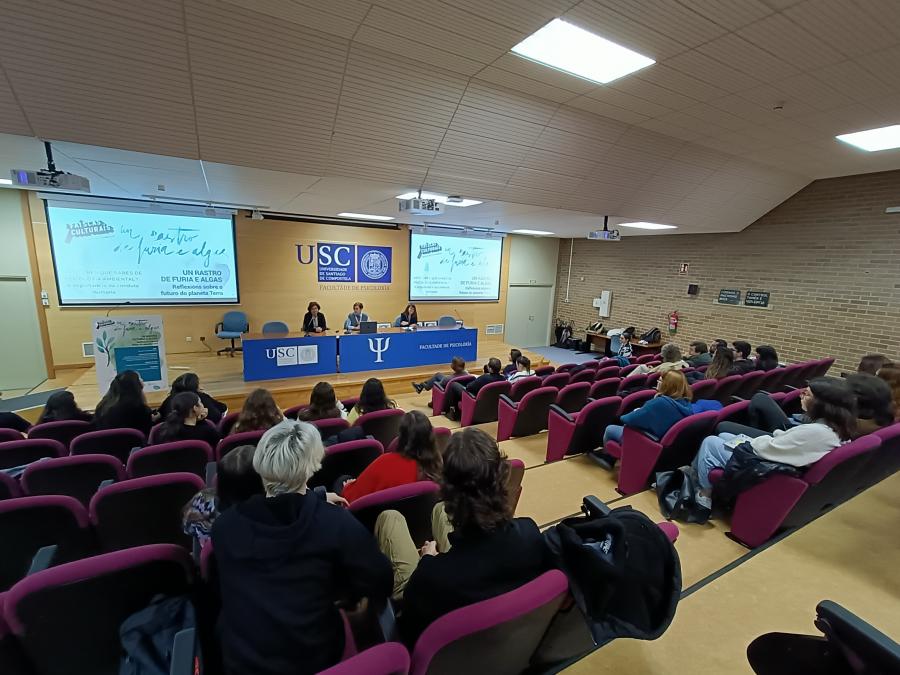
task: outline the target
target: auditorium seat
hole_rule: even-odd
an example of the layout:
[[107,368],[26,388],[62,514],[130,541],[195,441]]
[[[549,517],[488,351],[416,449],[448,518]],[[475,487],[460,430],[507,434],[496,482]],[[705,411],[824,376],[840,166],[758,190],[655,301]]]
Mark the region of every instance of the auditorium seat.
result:
[[446,397],[446,393],[451,383],[456,382],[465,385],[477,378],[473,375],[467,374],[454,377],[442,383],[435,384],[432,388],[431,392],[432,398],[432,414],[436,416],[445,413],[444,402]]
[[155,543],[172,543],[191,549],[192,538],[182,532],[182,509],[205,485],[204,481],[196,475],[188,473],[174,473],[126,480],[103,487],[94,496],[90,503],[89,514],[101,547],[105,552]]
[[620,381],[618,391],[619,395],[638,389],[645,389],[648,376],[647,374],[639,374],[637,375],[630,375],[625,377]]
[[285,334],[289,332],[289,328],[287,324],[281,321],[268,321],[263,324],[261,331],[263,335],[272,334]]
[[34,671],[30,667],[22,650],[4,617],[4,610],[6,593],[0,593],[0,672],[4,675],[33,675]]
[[[731,537],[751,549],[763,544],[780,530],[803,525],[854,495],[853,475],[862,470],[870,459],[876,456],[882,440],[875,434],[869,434],[833,450],[807,469],[800,477],[778,474],[772,475],[737,496],[731,516]],[[709,475],[714,484],[720,481],[725,472],[715,468]]]
[[[545,386],[532,391],[525,395],[519,403],[504,395],[500,395],[498,403],[498,424],[496,440],[500,442],[515,436],[526,436],[538,433],[547,427],[547,418],[550,405],[555,402],[559,393],[554,387]],[[583,383],[585,389],[589,388],[588,383]]]
[[[442,455],[448,444],[452,433],[450,429],[446,427],[433,427],[433,432],[435,447]],[[399,436],[393,439],[387,448],[385,448],[385,452],[396,452],[399,444]]]
[[7,473],[0,471],[0,500],[2,500],[19,497],[22,493],[21,488],[18,481],[7,474]]
[[828,372],[835,362],[835,358],[831,357],[827,357],[818,361],[816,368],[812,372],[809,379],[826,376]]
[[802,412],[801,399],[806,388],[796,389],[786,393],[780,393],[776,399],[783,411],[788,415],[798,414]]
[[525,463],[520,459],[507,459],[510,470],[507,482],[508,498],[510,507],[510,511],[514,516],[522,491],[522,483],[525,471]]
[[[741,381],[733,396],[745,399],[750,399],[754,394],[760,390],[762,381],[765,379],[766,375],[765,371],[751,371],[741,376]],[[723,405],[728,405],[729,402],[723,402]]]
[[89,550],[90,534],[88,514],[84,506],[72,497],[58,495],[22,497],[0,501],[0,539],[3,543],[3,550],[0,556],[0,592],[4,591],[26,575],[35,555],[43,547],[55,544],[58,548],[54,561],[66,561],[79,558]]
[[543,378],[555,372],[555,368],[550,365],[546,365],[535,368],[535,375]]
[[767,371],[766,375],[760,384],[761,390],[771,393],[777,393],[782,391],[784,381],[790,374],[787,367],[783,368],[777,368]]
[[723,422],[732,422],[746,425],[748,422],[747,413],[750,403],[749,399],[738,401],[725,406],[719,411],[716,422],[716,426]]
[[304,403],[302,404],[296,405],[288,408],[283,411],[284,418],[295,420],[298,418],[298,414],[309,407],[309,403]]
[[60,457],[33,463],[26,468],[21,479],[22,489],[29,495],[65,495],[75,498],[86,507],[103,482],[109,480],[114,482],[126,479],[124,467],[118,459],[109,455],[98,454]]
[[646,380],[644,384],[645,388],[652,389],[656,389],[659,381],[663,373],[657,372],[649,373]]
[[724,405],[730,403],[732,397],[739,388],[742,380],[742,375],[737,374],[727,376],[719,380],[715,392],[715,399]]
[[127,461],[132,449],[143,447],[146,443],[146,438],[140,430],[124,428],[122,429],[108,429],[86,432],[73,439],[70,445],[70,454],[74,455],[89,454],[104,454],[114,456],[124,465]]
[[21,433],[14,429],[4,428],[0,428],[0,443],[12,441],[18,441],[23,439],[26,437]]
[[58,441],[53,439],[23,439],[0,443],[0,469],[6,469],[23,466],[43,458],[51,458],[66,456],[66,447]]
[[608,378],[614,378],[618,379],[621,368],[616,365],[599,367],[595,374],[594,381],[599,381]]
[[881,445],[860,470],[860,475],[856,478],[856,482],[864,487],[872,486],[891,475],[900,469],[900,423],[876,431],[873,435],[880,439]]
[[560,389],[568,384],[572,376],[567,372],[562,372],[560,373],[553,373],[544,378],[542,386],[552,386]]
[[336,480],[342,476],[357,478],[363,471],[367,467],[384,452],[383,446],[377,439],[364,439],[335,444],[326,448],[321,468],[309,479],[309,487],[325,486],[331,492]]
[[513,401],[520,401],[527,393],[543,386],[543,381],[540,377],[534,376],[529,376],[511,383],[511,390],[509,396]]
[[620,369],[619,376],[623,378],[629,376],[631,372],[638,368],[640,364],[633,363]]
[[261,430],[233,433],[219,441],[215,450],[215,460],[219,461],[232,450],[243,445],[251,445],[256,446],[265,432]]
[[[164,425],[162,422],[153,426],[150,431],[148,438],[148,445],[155,445],[168,441],[164,441],[159,437],[163,429]],[[198,424],[203,424],[208,426],[217,431],[217,426],[207,419],[207,420],[198,421]]]
[[138,478],[161,474],[185,472],[194,474],[205,479],[207,464],[213,461],[213,450],[206,441],[194,440],[184,440],[150,446],[135,451],[128,459],[126,470],[128,478]]
[[617,376],[597,380],[593,383],[589,392],[589,397],[594,399],[605,398],[618,395],[619,385],[621,381]]
[[671,470],[691,463],[697,452],[703,439],[713,433],[718,411],[708,411],[685,417],[672,426],[661,439],[656,439],[645,433],[631,427],[625,426],[621,444],[611,441],[604,448],[605,452],[621,459],[617,490],[624,495],[629,495],[645,490],[654,472]]
[[568,595],[569,590],[567,577],[560,570],[551,570],[518,588],[503,594],[450,612],[429,625],[416,642],[412,655],[411,675],[452,675],[473,671],[495,675],[511,675],[528,671],[531,659],[554,618]]
[[320,672],[319,675],[407,675],[409,671],[410,659],[408,651],[404,645],[396,642],[388,642],[376,645],[347,659],[332,667]]
[[694,401],[701,400],[710,400],[714,399],[716,390],[718,385],[718,381],[714,379],[706,379],[697,381],[691,384],[692,393]]
[[571,378],[569,382],[570,384],[582,382],[587,383],[592,383],[594,380],[596,371],[589,368],[578,372],[571,376]]
[[122,658],[120,627],[128,617],[149,605],[156,596],[186,595],[191,589],[192,569],[189,553],[175,546],[160,544],[100,555],[47,569],[29,576],[18,583],[7,593],[4,602],[7,621],[37,675],[80,673],[95,675],[118,675]]
[[500,396],[509,394],[511,386],[508,380],[488,383],[478,391],[477,396],[473,396],[468,392],[464,392],[460,400],[460,422],[462,426],[498,421],[498,404]]
[[346,429],[350,426],[346,419],[340,418],[324,418],[309,422],[318,429],[322,439],[325,440]]
[[401,409],[385,409],[364,414],[357,418],[353,425],[362,428],[365,434],[376,439],[385,447],[389,446],[392,440],[398,436],[400,423],[406,412]]
[[72,440],[77,436],[91,430],[91,423],[83,420],[65,420],[61,421],[47,422],[30,427],[28,433],[28,438],[33,439],[51,439],[59,441],[68,449]]
[[616,395],[591,401],[578,412],[570,413],[555,405],[551,405],[549,409],[546,462],[558,461],[567,455],[589,452],[602,446],[603,435],[607,426],[616,422],[622,399]]
[[[240,412],[229,412],[221,418],[218,425],[218,429],[221,436],[224,437],[228,435],[237,421],[240,414]],[[291,417],[287,413],[289,412],[285,410],[285,417]]]
[[554,402],[559,407],[568,412],[576,412],[585,406],[591,389],[591,383],[585,382],[579,382],[577,383],[571,383],[560,389]]
[[656,354],[644,354],[644,355],[637,357],[636,363],[640,364],[644,364],[649,363],[657,359],[658,355]]
[[561,373],[565,372],[569,372],[578,367],[579,364],[575,363],[566,363],[560,365],[556,368],[556,372]]
[[639,408],[655,396],[656,392],[652,390],[641,390],[628,395],[622,398],[622,402],[619,409],[618,416],[620,417]]
[[435,505],[440,501],[439,486],[431,481],[420,481],[390,488],[366,495],[357,499],[348,508],[368,530],[374,531],[375,523],[380,513],[386,510],[397,510],[405,517],[413,541],[418,548],[422,547],[426,541],[434,539],[432,532],[432,512]]

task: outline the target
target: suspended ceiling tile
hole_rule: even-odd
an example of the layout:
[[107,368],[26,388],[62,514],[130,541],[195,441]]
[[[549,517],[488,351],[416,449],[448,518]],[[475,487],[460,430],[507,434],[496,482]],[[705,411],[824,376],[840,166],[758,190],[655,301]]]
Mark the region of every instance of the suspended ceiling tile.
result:
[[402,30],[420,30],[425,27],[429,38],[446,33],[460,37],[459,45],[462,50],[471,40],[482,50],[486,45],[492,50],[505,51],[522,40],[521,31],[508,27],[507,22],[475,17],[455,3],[446,3],[439,0],[378,0],[374,7],[367,22],[390,31],[382,22],[392,20],[396,14],[402,15],[405,19],[396,25]]
[[523,94],[514,90],[472,79],[466,88],[461,104],[475,108],[488,111],[509,117],[541,125],[547,124],[554,115],[559,106],[540,98]]
[[563,157],[578,157],[591,161],[606,152],[610,148],[610,143],[552,128],[546,128],[534,144],[534,148],[541,152],[553,154],[558,154]]
[[573,107],[589,111],[601,116],[609,118],[630,124],[636,124],[649,119],[649,116],[632,110],[627,109],[585,96],[580,96],[568,101],[567,105]]
[[521,162],[521,167],[536,170],[566,175],[570,177],[582,177],[588,174],[596,163],[595,158],[586,158],[569,155],[558,152],[532,148],[527,151]]
[[480,61],[432,47],[421,42],[363,24],[354,36],[354,41],[397,55],[465,75],[471,76],[480,71],[484,66]]
[[687,108],[696,104],[697,100],[676,91],[659,86],[649,81],[640,79],[636,77],[627,77],[610,84],[605,88],[617,90],[632,96],[651,101],[672,110],[678,110]]
[[896,43],[896,37],[889,28],[884,16],[877,18],[864,10],[869,0],[857,3],[852,0],[808,0],[785,10],[784,16],[813,34],[836,50],[848,56],[853,56],[888,47]]
[[601,87],[585,94],[588,97],[597,100],[644,115],[648,117],[656,117],[668,113],[671,109],[657,102],[631,95],[623,91],[607,87]]
[[531,169],[519,166],[514,172],[509,180],[509,185],[540,189],[544,189],[563,193],[570,192],[577,186],[577,179],[570,175],[561,174],[550,172]]
[[431,169],[438,173],[450,176],[457,176],[463,178],[471,178],[487,182],[507,183],[516,167],[512,164],[506,164],[498,162],[447,153],[439,151],[431,165]]
[[812,75],[857,101],[862,101],[884,95],[889,92],[889,87],[884,82],[857,63],[849,60],[812,71]]
[[365,15],[369,5],[355,0],[342,0],[323,3],[306,2],[302,3],[296,1],[284,2],[277,0],[221,0],[225,2],[255,12],[267,15],[282,21],[286,21],[319,31],[348,39],[352,37]]
[[771,14],[773,10],[759,0],[680,0],[680,4],[693,10],[707,19],[729,30],[733,31],[763,18]]
[[455,155],[504,163],[518,166],[528,148],[527,146],[490,138],[478,135],[449,130],[446,134],[440,147],[440,152]]
[[684,127],[674,123],[665,121],[660,118],[655,118],[641,122],[638,126],[643,129],[652,130],[671,137],[685,141],[692,141],[697,139],[703,137],[704,133]]
[[493,66],[489,66],[478,72],[475,78],[528,94],[544,98],[559,103],[571,100],[574,94],[570,91],[535,79],[527,77]]
[[546,125],[551,128],[611,143],[616,141],[627,129],[627,125],[619,121],[563,105],[557,108],[552,118]]
[[845,58],[839,48],[839,44],[826,42],[819,36],[804,29],[804,24],[795,22],[783,14],[774,14],[737,31],[737,35],[784,62],[789,63],[802,71],[841,61]]
[[497,59],[491,66],[571,92],[570,97],[597,89],[598,84],[570,74],[558,69],[541,64],[513,53],[507,52]]
[[628,18],[638,24],[646,27],[660,34],[665,35],[688,47],[693,47],[707,42],[728,32],[725,28],[706,18],[701,14],[681,4],[667,0],[631,0],[627,2],[620,2],[616,0],[595,0],[601,5]]
[[795,116],[798,102],[803,104],[802,108],[821,111],[832,109],[854,103],[852,98],[839,92],[826,82],[808,73],[803,73],[771,84],[774,89],[781,93],[782,99],[785,103],[783,114],[790,116]]
[[532,145],[543,129],[541,125],[513,118],[492,112],[460,105],[453,117],[449,130],[461,132],[522,145]]
[[488,2],[481,0],[454,0],[453,5],[465,11],[476,19],[483,19],[509,27],[520,32],[523,38],[532,33],[554,18],[566,11],[572,4],[572,0],[492,0]]
[[664,88],[681,93],[699,101],[706,101],[727,95],[731,89],[726,90],[701,79],[671,67],[666,62],[657,64],[650,68],[638,72],[630,79],[646,81]]
[[601,4],[596,0],[584,0],[563,15],[563,19],[634,51],[658,61],[685,50],[685,45],[663,33],[655,31],[620,13]]
[[800,70],[789,62],[770,53],[737,35],[732,33],[698,47],[699,52],[754,77],[767,81],[784,78],[797,74]]

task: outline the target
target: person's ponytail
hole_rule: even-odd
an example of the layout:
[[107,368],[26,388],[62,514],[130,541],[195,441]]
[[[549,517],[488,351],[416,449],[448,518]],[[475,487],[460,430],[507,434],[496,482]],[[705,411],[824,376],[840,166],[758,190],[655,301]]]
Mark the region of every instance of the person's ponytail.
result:
[[181,428],[193,409],[200,401],[199,396],[193,392],[182,392],[172,397],[171,404],[171,410],[162,423],[159,433],[159,439],[164,441],[177,439]]

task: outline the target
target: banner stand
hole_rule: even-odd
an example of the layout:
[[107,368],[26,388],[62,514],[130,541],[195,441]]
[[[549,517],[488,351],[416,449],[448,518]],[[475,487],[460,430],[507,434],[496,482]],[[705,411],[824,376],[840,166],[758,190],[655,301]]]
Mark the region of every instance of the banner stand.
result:
[[162,317],[157,315],[115,317],[96,317],[92,320],[93,332],[94,356],[98,386],[102,396],[107,391],[112,380],[118,373],[128,370],[135,370],[143,379],[145,392],[168,389],[167,369]]

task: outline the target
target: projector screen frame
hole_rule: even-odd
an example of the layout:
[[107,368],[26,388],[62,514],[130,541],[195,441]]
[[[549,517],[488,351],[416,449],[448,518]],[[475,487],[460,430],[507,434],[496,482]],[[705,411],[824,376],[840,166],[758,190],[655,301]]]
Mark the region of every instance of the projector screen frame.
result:
[[166,302],[161,301],[143,302],[124,301],[118,302],[62,302],[55,248],[49,210],[49,201],[54,198],[65,202],[67,197],[72,201],[90,205],[93,200],[111,202],[119,201],[124,204],[153,204],[184,209],[188,212],[202,207],[157,200],[152,201],[118,197],[93,196],[70,193],[42,193],[37,194],[43,204],[55,284],[58,309],[96,308],[139,307],[187,307],[218,306],[240,306],[240,281],[236,225],[236,213],[233,209],[212,207],[218,210],[230,212],[232,243],[234,254],[235,300],[214,301]]
[[[408,249],[409,253],[407,294],[409,303],[466,303],[499,304],[501,300],[502,279],[503,271],[503,259],[506,237],[500,233],[462,232],[454,229],[435,227],[408,227]],[[497,280],[497,299],[446,298],[448,297],[420,299],[412,298],[412,276],[413,270],[412,257],[412,234],[431,234],[437,236],[443,236],[474,239],[500,239],[500,268]]]

